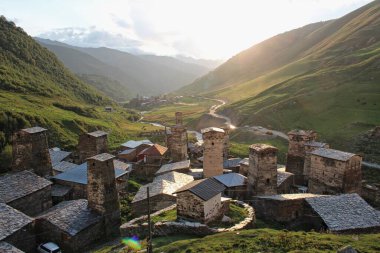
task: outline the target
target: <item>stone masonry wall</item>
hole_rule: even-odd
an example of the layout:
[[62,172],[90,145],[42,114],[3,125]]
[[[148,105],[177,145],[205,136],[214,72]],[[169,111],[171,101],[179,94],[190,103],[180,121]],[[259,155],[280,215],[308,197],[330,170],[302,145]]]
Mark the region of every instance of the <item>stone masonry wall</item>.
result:
[[211,131],[203,134],[204,145],[204,149],[203,154],[204,158],[203,162],[204,176],[206,178],[223,174],[223,153],[224,149],[225,133],[213,131]]
[[187,154],[187,129],[183,126],[175,126],[171,128],[172,135],[171,133],[169,148],[170,146],[170,151],[171,159],[175,162],[186,160],[188,155]]
[[82,134],[79,138],[79,142],[77,148],[79,155],[79,163],[81,163],[85,162],[87,158],[97,155],[97,154],[106,153],[108,152],[108,142],[107,135],[105,135],[98,137],[93,136],[86,133],[87,134]]
[[201,222],[205,220],[205,215],[204,200],[201,199],[195,195],[188,191],[184,191],[184,192],[177,193],[177,217]]
[[35,250],[37,246],[35,232],[33,223],[30,223],[17,231],[11,235],[10,235],[1,241],[3,241],[7,242],[12,245],[25,252],[35,252]]

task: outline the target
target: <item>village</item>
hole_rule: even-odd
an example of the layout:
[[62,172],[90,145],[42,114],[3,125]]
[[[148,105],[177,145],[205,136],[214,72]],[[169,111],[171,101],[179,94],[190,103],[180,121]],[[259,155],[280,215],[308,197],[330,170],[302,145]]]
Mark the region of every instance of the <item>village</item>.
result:
[[[13,157],[12,170],[0,176],[0,252],[34,252],[41,243],[51,242],[59,246],[62,252],[85,252],[102,242],[112,241],[116,238],[136,236],[146,238],[150,232],[156,237],[173,234],[186,234],[207,235],[255,227],[256,219],[281,223],[288,229],[296,229],[342,234],[380,233],[380,211],[373,207],[380,207],[380,189],[375,185],[370,185],[362,180],[362,156],[334,149],[328,143],[318,142],[317,133],[311,130],[293,130],[288,133],[289,142],[286,165],[277,164],[278,149],[271,145],[256,143],[249,146],[249,157],[243,158],[232,157],[229,153],[229,128],[208,127],[202,130],[202,142],[190,143],[187,128],[183,123],[183,116],[180,111],[174,115],[176,124],[164,130],[165,145],[146,140],[127,140],[111,154],[108,145],[108,133],[101,130],[80,134],[76,150],[66,151],[48,145],[48,129],[37,126],[20,130],[13,137]],[[147,183],[140,187],[130,203],[134,219],[121,223],[120,199],[128,193],[128,182],[131,177],[144,178]],[[153,217],[169,211],[176,211],[176,221],[162,221],[149,225],[147,215]],[[236,223],[229,215],[234,208],[243,209],[246,216]]]

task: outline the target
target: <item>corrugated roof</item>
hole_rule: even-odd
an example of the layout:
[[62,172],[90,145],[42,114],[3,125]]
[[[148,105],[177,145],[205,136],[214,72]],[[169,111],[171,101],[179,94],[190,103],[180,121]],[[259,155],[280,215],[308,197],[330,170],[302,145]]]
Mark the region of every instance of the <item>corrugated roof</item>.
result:
[[102,137],[100,136],[108,135],[108,133],[103,131],[97,130],[99,131],[90,132],[92,133],[86,133],[89,135],[95,137]]
[[71,152],[63,151],[61,149],[57,148],[50,148],[49,151],[51,162],[53,166],[58,163],[62,161],[69,156],[70,156]]
[[330,231],[339,231],[359,229],[365,228],[380,227],[380,217],[377,211],[373,208],[357,194],[346,194],[330,196],[321,196],[317,198],[306,198],[307,202],[312,208],[324,221]]
[[311,154],[327,158],[329,158],[342,161],[346,161],[355,156],[355,154],[341,151],[333,149],[324,148],[320,148],[310,152]]
[[[87,162],[84,163],[76,166],[76,167],[57,175],[53,177],[55,179],[72,182],[82,184],[87,184]],[[115,167],[115,178],[117,178],[129,172]],[[114,160],[114,167],[115,165],[115,161],[117,160]]]
[[55,171],[62,172],[75,168],[75,167],[79,165],[65,161],[62,161],[58,163],[54,165],[53,164],[53,168]]
[[25,226],[33,222],[32,218],[17,210],[9,206],[4,203],[0,203],[0,241],[7,237],[11,235]]
[[246,183],[246,177],[238,173],[227,173],[229,174],[225,174],[212,177],[227,187],[244,186]]
[[47,129],[40,127],[32,127],[30,128],[22,129],[22,131],[32,134],[42,132],[47,131]]
[[202,199],[206,201],[210,199],[218,194],[223,192],[226,188],[222,183],[213,178],[208,178],[206,179],[205,179],[194,181],[177,190],[175,193],[177,193],[185,191],[189,191],[191,192]]
[[223,167],[226,168],[231,168],[238,167],[240,163],[243,160],[240,158],[232,158],[225,160],[223,163]]
[[201,130],[202,135],[203,134],[209,132],[218,132],[225,133],[225,131],[223,129],[215,127],[207,127],[209,128],[205,128]]
[[133,140],[128,141],[122,144],[121,145],[121,146],[134,149],[143,144],[152,145],[154,144],[149,140],[145,139],[147,140],[141,140],[137,141]]
[[38,217],[37,219],[41,219],[46,220],[61,230],[66,232],[73,236],[79,232],[92,225],[98,222],[102,219],[102,216],[98,214],[94,211],[88,208],[88,204],[87,200],[79,199],[80,200],[65,201],[60,203]]
[[0,202],[8,203],[14,200],[28,195],[32,193],[40,190],[51,185],[52,182],[33,173],[29,171],[20,171],[20,172],[4,174],[5,175],[0,176]]
[[184,169],[190,168],[190,160],[184,160],[186,161],[182,161],[173,163],[166,164],[162,166],[161,167],[155,174],[158,175],[172,171]]

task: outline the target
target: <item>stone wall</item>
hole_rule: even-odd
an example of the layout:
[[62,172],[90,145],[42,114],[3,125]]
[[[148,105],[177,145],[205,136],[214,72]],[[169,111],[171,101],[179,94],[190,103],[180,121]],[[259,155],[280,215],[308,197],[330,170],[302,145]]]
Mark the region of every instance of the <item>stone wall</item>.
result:
[[277,194],[284,194],[293,193],[294,191],[294,176],[292,175],[285,179],[285,181],[280,184],[277,188]]
[[223,162],[224,158],[223,155],[225,144],[224,146],[225,140],[225,133],[216,131],[210,131],[203,134],[204,146],[203,155],[204,159],[203,162],[204,176],[206,178],[223,174]]
[[78,144],[77,149],[79,156],[79,161],[77,162],[81,163],[85,162],[87,158],[97,155],[97,154],[106,153],[108,152],[108,142],[107,135],[96,137],[87,133],[85,134],[80,135]]
[[[160,210],[164,209],[176,203],[176,197],[171,195],[165,194],[161,194],[150,197],[150,204],[151,212],[156,212]],[[147,199],[145,199],[140,201],[131,203],[132,211],[133,215],[144,215],[148,213],[148,208]]]
[[205,219],[205,212],[204,203],[205,201],[188,191],[183,191],[185,192],[181,192],[177,193],[177,217],[189,220],[198,221],[203,222]]
[[169,143],[168,145],[171,159],[175,162],[186,160],[188,156],[187,151],[187,142],[188,144],[187,130],[184,126],[180,126],[178,125],[171,128],[171,135],[169,139]]
[[9,243],[21,250],[25,252],[35,252],[35,250],[37,246],[35,232],[33,223],[31,223],[20,229],[11,235],[1,240]]
[[25,196],[21,198],[16,199],[6,204],[24,213],[29,216],[35,216],[50,208],[52,206],[51,187],[50,185],[40,190]]
[[373,185],[363,184],[361,192],[361,197],[371,204],[372,205],[376,207],[380,207],[380,189],[379,187],[380,185]]
[[[306,183],[309,179],[309,177],[311,165],[311,156],[310,152],[311,152],[315,150],[320,147],[309,146],[311,145],[305,145],[305,154],[304,165],[303,174],[303,178],[305,181]],[[326,144],[321,147],[325,148],[329,148],[329,146],[330,145]]]
[[335,160],[330,158],[321,157],[316,155],[311,155],[311,162],[309,184],[309,192],[313,193],[322,194],[354,193],[360,193],[361,189],[361,156],[354,156],[346,161]]
[[[221,199],[221,193],[218,194],[205,202],[204,203],[204,223],[208,223],[215,220],[224,214],[223,211]],[[226,206],[226,207],[228,211],[228,207],[229,201]]]

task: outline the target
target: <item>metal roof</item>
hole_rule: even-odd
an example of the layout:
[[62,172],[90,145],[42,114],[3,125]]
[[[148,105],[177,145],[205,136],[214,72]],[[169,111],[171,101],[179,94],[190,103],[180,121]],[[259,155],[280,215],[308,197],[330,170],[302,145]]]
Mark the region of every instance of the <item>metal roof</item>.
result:
[[0,176],[0,202],[8,203],[16,199],[21,198],[40,190],[51,185],[52,182],[33,173],[29,171],[20,171],[20,172],[4,174],[5,175]]
[[246,177],[238,173],[227,173],[229,174],[224,174],[217,176],[212,177],[227,187],[244,186],[246,183]]
[[152,145],[154,144],[149,140],[145,139],[147,140],[141,140],[137,141],[133,140],[128,141],[122,144],[121,145],[121,146],[129,148],[133,148],[133,149],[138,147],[139,146],[143,144]]
[[161,167],[155,174],[158,175],[172,171],[184,169],[186,169],[190,168],[190,160],[184,160],[186,161],[182,161],[173,163],[166,164],[162,166]]
[[225,160],[223,163],[223,167],[225,168],[229,168],[238,167],[239,165],[242,160],[241,158],[232,158]]
[[40,127],[33,127],[24,129],[21,130],[30,134],[32,134],[42,132],[47,131],[47,129]]
[[57,148],[50,148],[49,151],[51,162],[53,166],[58,163],[62,161],[69,156],[70,156],[71,152],[63,151],[61,149]]
[[[57,175],[52,178],[55,179],[72,182],[86,185],[88,181],[87,180],[87,162],[84,163],[76,166],[76,167]],[[129,172],[116,167],[114,168],[115,172],[115,178],[117,178]],[[114,167],[115,165],[115,159],[114,161]]]
[[136,149],[125,149],[127,150],[123,150],[123,151],[118,154],[120,154],[124,155],[132,153],[136,151]]
[[90,132],[92,133],[86,133],[89,135],[95,137],[102,137],[100,136],[108,135],[108,133],[103,131],[97,130],[99,131]]
[[55,206],[51,208],[37,218],[38,219],[46,220],[61,230],[68,233],[73,236],[79,232],[96,223],[101,221],[102,216],[97,213],[89,208],[87,200],[81,199],[77,200],[67,201],[62,202]]
[[202,135],[203,134],[209,132],[218,132],[225,133],[225,131],[223,129],[215,127],[207,127],[209,128],[205,128],[201,130]]
[[380,218],[379,213],[357,194],[347,194],[328,196],[321,196],[317,198],[306,198],[307,202],[312,208],[322,219],[330,231],[338,231],[351,230],[365,228],[380,227]]
[[310,152],[312,155],[316,155],[322,157],[329,158],[342,161],[346,161],[356,155],[356,154],[345,152],[338,150],[326,148],[320,148]]
[[17,231],[21,229],[25,226],[33,222],[32,218],[17,210],[9,206],[4,203],[0,203],[0,241],[16,232]]
[[185,191],[189,191],[191,192],[202,199],[206,201],[210,199],[220,193],[224,191],[226,188],[223,184],[213,178],[208,178],[206,179],[205,179],[194,181],[177,190],[175,193],[179,193]]

